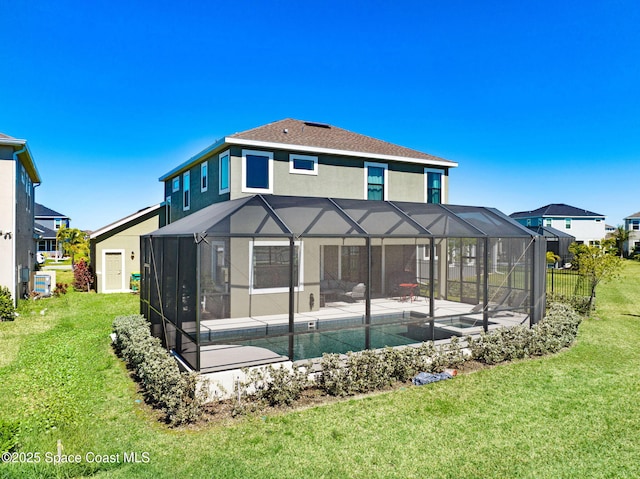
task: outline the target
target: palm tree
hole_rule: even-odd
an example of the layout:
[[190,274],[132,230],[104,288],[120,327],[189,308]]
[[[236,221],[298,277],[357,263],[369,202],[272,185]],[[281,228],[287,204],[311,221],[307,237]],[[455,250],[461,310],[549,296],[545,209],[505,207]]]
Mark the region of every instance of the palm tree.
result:
[[86,234],[77,228],[68,228],[64,226],[58,230],[56,237],[57,241],[62,245],[63,251],[71,257],[72,266],[75,264],[75,255],[89,249],[88,248]]
[[624,247],[625,243],[629,240],[630,235],[630,231],[626,229],[623,225],[618,225],[615,230],[611,235],[615,242],[617,248],[620,253],[621,259],[624,255]]

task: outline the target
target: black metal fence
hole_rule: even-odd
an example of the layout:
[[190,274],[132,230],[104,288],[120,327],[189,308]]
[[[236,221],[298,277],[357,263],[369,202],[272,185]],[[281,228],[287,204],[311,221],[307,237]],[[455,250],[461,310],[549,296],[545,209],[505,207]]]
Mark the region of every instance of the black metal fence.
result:
[[587,280],[576,271],[572,270],[556,269],[547,269],[547,292],[570,297],[573,296],[590,296],[590,288]]

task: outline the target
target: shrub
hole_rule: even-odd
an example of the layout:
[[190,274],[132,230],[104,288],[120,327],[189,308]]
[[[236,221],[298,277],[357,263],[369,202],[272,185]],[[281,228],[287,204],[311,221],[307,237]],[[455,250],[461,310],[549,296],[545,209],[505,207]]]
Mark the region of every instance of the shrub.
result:
[[75,263],[73,269],[74,277],[74,281],[73,286],[76,291],[90,291],[91,286],[94,280],[93,274],[90,267],[87,262],[83,258],[79,262]]
[[554,293],[547,293],[547,303],[550,305],[554,303],[563,303],[569,305],[578,313],[587,317],[592,312],[595,307],[595,299],[590,303],[590,296],[569,295],[565,295]]
[[206,401],[206,388],[198,389],[198,375],[194,373],[181,373],[176,361],[162,346],[160,340],[150,335],[150,324],[140,315],[116,317],[113,323],[113,330],[116,335],[114,343],[114,349],[127,363],[144,389],[147,402],[164,412],[167,422],[173,425],[178,425],[189,422],[193,422],[201,416],[203,406]]
[[9,289],[4,286],[0,286],[0,321],[9,321],[15,319],[15,309],[11,293]]
[[246,395],[248,391],[258,400],[271,406],[290,405],[300,398],[302,391],[309,387],[310,383],[307,371],[311,364],[301,366],[294,364],[291,369],[284,367],[275,367],[272,365],[262,368],[254,369],[250,371],[245,370],[247,380],[243,384]]
[[579,325],[582,318],[571,306],[563,303],[553,303],[549,306],[546,317],[531,328],[522,325],[511,328],[502,328],[492,332],[482,334],[476,339],[469,337],[468,342],[473,358],[488,364],[494,364],[515,359],[520,359],[532,356],[538,356],[555,352],[572,344],[577,335]]
[[56,282],[56,286],[53,292],[53,295],[57,297],[61,296],[66,294],[68,289],[68,284],[66,283]]

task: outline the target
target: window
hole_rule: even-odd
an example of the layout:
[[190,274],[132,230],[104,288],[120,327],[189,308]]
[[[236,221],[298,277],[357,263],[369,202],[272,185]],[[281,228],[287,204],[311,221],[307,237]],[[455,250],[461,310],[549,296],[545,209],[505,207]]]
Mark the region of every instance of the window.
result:
[[55,218],[54,221],[54,229],[57,230],[58,230],[63,226],[62,219],[58,218]]
[[526,226],[529,227],[531,226],[531,220],[530,218],[526,220]]
[[[250,289],[252,294],[283,292],[289,292],[289,241],[255,241],[250,244],[251,271],[250,276]],[[302,291],[303,287],[301,282],[302,274],[302,242],[294,242],[294,282],[296,291]]]
[[552,220],[551,218],[547,218],[546,220],[545,218],[546,223],[546,227],[551,227],[552,225]]
[[208,161],[204,161],[201,165],[201,192],[206,192],[208,188]]
[[571,229],[571,218],[566,218],[565,221],[565,229]]
[[443,170],[425,168],[426,186],[426,203],[438,204],[442,204],[442,186]]
[[180,188],[180,178],[181,177],[177,176],[172,180],[172,192],[178,192]]
[[171,196],[167,196],[166,198],[165,207],[165,224],[167,225],[171,223]]
[[373,163],[365,162],[365,197],[369,200],[385,200],[387,197],[387,176],[388,166],[385,164]]
[[21,180],[24,185],[26,177],[26,172],[24,166],[25,165],[20,164],[21,176]]
[[219,194],[226,193],[230,191],[230,155],[229,151],[225,151],[219,155]]
[[290,163],[290,167],[289,172],[295,174],[318,175],[318,158],[314,156],[299,155],[295,154],[289,154]]
[[242,191],[252,193],[273,193],[273,153],[269,152],[256,151],[252,150],[242,150]]
[[632,228],[635,232],[636,231],[640,230],[640,220],[632,220]]
[[188,171],[183,174],[183,210],[190,210],[190,172]]

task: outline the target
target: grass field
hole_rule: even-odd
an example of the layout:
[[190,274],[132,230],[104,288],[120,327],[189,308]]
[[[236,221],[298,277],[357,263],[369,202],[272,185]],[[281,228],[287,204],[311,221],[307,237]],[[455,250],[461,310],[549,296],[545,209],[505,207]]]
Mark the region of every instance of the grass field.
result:
[[[137,312],[137,296],[71,293],[63,297],[27,303],[16,322],[0,323],[0,418],[20,424],[20,450],[25,460],[37,453],[41,463],[0,464],[0,477],[43,477],[166,478],[183,477],[242,478],[501,478],[534,477],[539,478],[640,477],[640,404],[640,263],[627,261],[622,279],[599,287],[596,317],[582,323],[576,346],[557,355],[499,366],[423,387],[412,387],[285,414],[246,418],[231,424],[213,424],[200,429],[170,429],[154,420],[154,414],[144,404],[122,363],[111,352],[108,335],[113,316]],[[58,439],[69,457],[79,456],[79,464],[52,465],[46,462],[56,451]]]

